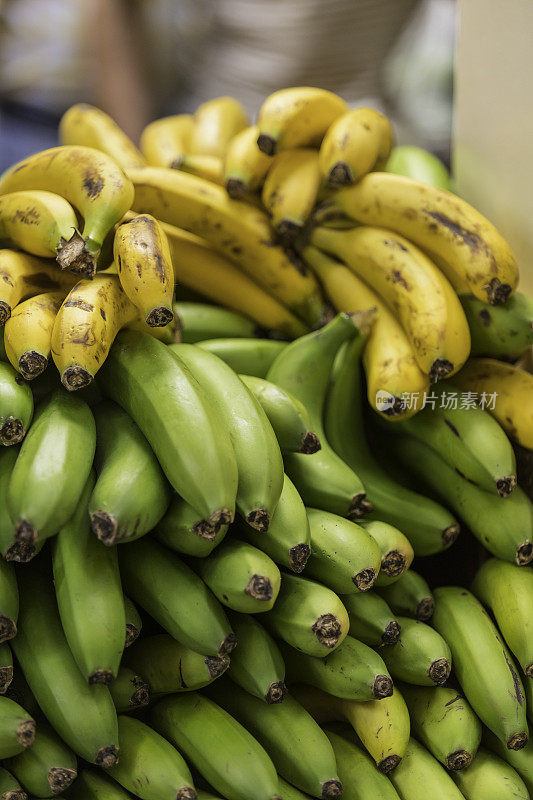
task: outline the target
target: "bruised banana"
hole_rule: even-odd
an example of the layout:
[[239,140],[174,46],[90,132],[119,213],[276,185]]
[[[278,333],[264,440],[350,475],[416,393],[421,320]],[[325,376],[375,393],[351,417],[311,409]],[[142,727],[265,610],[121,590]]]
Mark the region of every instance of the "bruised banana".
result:
[[34,400],[30,387],[22,381],[14,368],[8,364],[0,362],[0,444],[6,447],[21,443],[24,438],[33,418]]
[[145,158],[126,134],[110,116],[95,106],[83,103],[72,105],[63,115],[59,124],[59,137],[62,144],[90,147],[107,154],[123,169],[144,166],[146,162]]
[[287,691],[285,683],[285,664],[277,644],[260,623],[252,615],[231,613],[229,619],[238,641],[238,645],[231,657],[228,674],[232,681],[250,694],[269,704],[283,702]]
[[464,797],[468,800],[528,800],[530,795],[525,783],[515,769],[503,760],[486,750],[480,749],[472,766],[467,770],[456,773],[452,777]]
[[206,339],[223,337],[234,338],[244,337],[249,338],[260,335],[260,332],[250,317],[229,309],[205,303],[181,301],[173,302],[173,311],[180,321],[180,341],[191,344],[199,342]]
[[208,101],[200,105],[196,110],[193,116],[193,125],[189,145],[191,153],[195,154],[214,156],[223,158],[229,143],[233,137],[249,125],[248,113],[240,102],[231,97],[223,96]]
[[157,119],[145,127],[141,135],[140,146],[143,155],[149,165],[154,166],[171,168],[175,162],[179,162],[182,155],[189,150],[191,135],[193,128],[193,117],[189,114],[180,114]]
[[271,366],[276,358],[286,348],[286,342],[268,339],[236,338],[216,338],[202,341],[198,343],[199,347],[212,353],[220,358],[238,374],[265,379]]
[[325,732],[332,746],[336,760],[339,777],[343,785],[344,796],[354,800],[399,800],[399,797],[388,778],[376,769],[371,759],[352,741],[353,735],[343,733],[339,735],[326,728]]
[[379,649],[384,645],[396,644],[400,640],[401,627],[385,600],[378,594],[374,592],[369,592],[349,595],[340,597],[348,613],[350,625],[350,634],[366,644]]
[[206,557],[222,542],[228,530],[228,523],[217,523],[211,527],[200,524],[198,512],[190,505],[177,495],[174,495],[166,512],[153,529],[153,536],[162,544],[176,552],[195,557]]
[[415,798],[422,795],[431,787],[431,797],[437,800],[464,800],[463,796],[443,766],[421,745],[415,739],[411,738],[406,749],[402,762],[391,774],[390,779],[401,798]]
[[307,148],[285,150],[274,157],[262,187],[262,203],[271,216],[272,225],[283,243],[291,244],[301,232],[310,216],[316,201],[321,181],[317,150]]
[[149,705],[151,698],[149,685],[142,677],[121,663],[116,677],[110,685],[110,691],[113,702],[118,713],[122,713],[142,708]]
[[4,333],[4,341],[7,355],[11,363],[22,375],[28,381],[33,379],[42,374],[49,364],[51,352],[53,330],[57,314],[64,300],[66,293],[62,290],[35,295],[16,306],[5,326]]
[[441,685],[446,682],[450,675],[452,658],[450,649],[443,637],[424,622],[401,616],[397,616],[398,622],[401,627],[401,637],[399,643],[393,646],[386,646],[381,649],[380,653],[392,677],[416,685],[424,686]]
[[321,144],[319,156],[321,173],[331,187],[345,186],[356,182],[372,170],[383,168],[389,156],[394,138],[391,124],[385,115],[371,108],[361,107],[349,111],[340,117],[330,126]]
[[381,559],[379,570],[375,583],[376,587],[384,587],[396,582],[403,576],[410,566],[414,557],[413,549],[409,541],[402,532],[388,523],[377,520],[362,520],[360,524],[375,541],[380,549]]
[[253,125],[245,128],[234,136],[227,145],[224,160],[224,184],[228,195],[234,199],[245,199],[248,194],[254,192],[260,188],[269,169],[272,164],[271,158],[260,150],[257,145],[259,130],[258,125]]
[[410,568],[399,580],[390,586],[380,587],[376,590],[394,612],[412,618],[427,622],[433,615],[435,606],[433,596],[425,579],[419,574]]

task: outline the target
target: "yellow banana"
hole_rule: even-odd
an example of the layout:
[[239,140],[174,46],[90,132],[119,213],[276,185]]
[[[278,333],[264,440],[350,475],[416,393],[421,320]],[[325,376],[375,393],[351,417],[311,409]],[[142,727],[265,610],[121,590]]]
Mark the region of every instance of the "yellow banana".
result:
[[59,125],[59,137],[62,145],[79,145],[94,148],[110,156],[124,169],[146,165],[146,160],[132,141],[111,117],[103,111],[89,104],[80,103],[72,106],[64,113]]
[[174,168],[212,182],[218,185],[223,185],[223,161],[219,156],[188,154],[184,154],[174,162],[173,167]]
[[260,188],[272,162],[271,158],[261,151],[257,145],[259,129],[255,124],[244,129],[233,137],[227,146],[224,162],[224,183],[229,196],[235,199],[245,198],[248,193],[254,192]]
[[240,102],[230,97],[220,97],[211,100],[199,106],[193,116],[194,122],[190,140],[190,152],[194,154],[224,157],[228,143],[234,136],[250,124],[247,112]]
[[309,147],[291,150],[285,150],[276,155],[272,161],[272,165],[266,176],[262,192],[262,202],[271,215],[273,226],[282,240],[291,243],[302,230],[315,204],[321,180],[317,151]]
[[349,110],[344,100],[332,92],[314,87],[294,87],[277,91],[268,96],[260,108],[258,119],[259,134],[257,142],[259,149],[270,156],[279,150],[320,145],[325,133],[333,122]]
[[496,418],[509,437],[533,451],[533,375],[518,367],[490,358],[471,358],[453,380],[463,391],[476,393],[479,403]]
[[128,171],[135,186],[134,208],[137,212],[148,213],[165,222],[183,228],[208,240],[212,247],[229,258],[269,293],[311,326],[319,323],[324,313],[324,303],[319,287],[312,273],[292,263],[283,250],[274,243],[272,229],[265,213],[243,202],[230,199],[224,189],[202,179],[173,170],[152,168]]
[[[87,264],[87,274],[95,272],[95,262],[106,235],[131,207],[134,194],[131,182],[120,167],[109,156],[90,147],[74,146],[60,146],[43,151],[20,161],[4,173],[0,179],[0,194],[22,190],[45,190],[55,192],[62,196],[78,210],[85,220],[81,240]],[[58,255],[58,261],[63,268],[70,268],[71,253],[63,246]]]
[[9,249],[0,249],[0,325],[6,324],[13,310],[22,300],[45,291],[64,289],[65,293],[80,279],[72,273],[60,271],[54,261],[35,257],[25,253]]
[[[425,393],[429,388],[429,377],[421,371],[406,335],[393,314],[386,306],[378,295],[345,265],[312,246],[304,248],[302,255],[319,279],[328,297],[338,312],[362,311],[376,306],[377,313],[365,347],[363,358],[366,376],[368,400],[372,407],[392,420],[402,420],[411,416],[422,407]],[[376,402],[378,398],[389,398],[390,402],[382,405]]]
[[374,109],[362,107],[347,112],[332,124],[324,137],[319,154],[321,173],[329,185],[335,187],[352,184],[374,169],[383,169],[390,154],[393,142],[393,130],[387,117]]
[[139,215],[117,227],[114,240],[114,258],[121,285],[126,295],[138,310],[149,326],[163,327],[173,320],[172,302],[174,289],[174,273],[171,256],[166,236],[158,222],[151,215]]
[[189,114],[180,114],[159,119],[152,122],[143,130],[140,142],[141,150],[148,164],[152,166],[166,167],[171,168],[175,161],[180,159],[183,154],[189,151],[189,146],[193,125],[193,117]]
[[401,324],[409,339],[419,366],[434,382],[454,373],[465,363],[470,351],[470,333],[467,320],[457,295],[445,277],[427,256],[403,237],[380,228],[363,226],[343,231],[317,227],[311,235],[311,243],[340,259],[377,292]]
[[[338,216],[347,216],[360,223],[386,228],[402,235],[438,259],[438,264],[457,291],[466,283],[473,294],[483,301],[495,304],[503,303],[518,283],[518,268],[515,257],[508,243],[488,220],[464,200],[449,192],[404,176],[374,171],[353,186],[341,189],[321,204],[316,213],[316,221]],[[456,286],[456,275],[460,280]]]
[[65,296],[66,291],[55,291],[37,295],[25,301],[17,306],[6,324],[4,332],[4,341],[6,353],[13,367],[19,371],[26,380],[31,380],[44,372],[49,362],[51,347],[52,333],[56,316]]

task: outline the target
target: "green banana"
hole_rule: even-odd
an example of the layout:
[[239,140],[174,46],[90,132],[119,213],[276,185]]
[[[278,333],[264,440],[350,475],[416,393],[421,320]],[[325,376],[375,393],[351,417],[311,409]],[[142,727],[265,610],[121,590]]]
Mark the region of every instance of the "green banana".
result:
[[453,656],[455,674],[468,701],[477,715],[508,749],[520,749],[526,745],[528,738],[524,690],[509,653],[494,625],[478,600],[468,590],[458,587],[449,586],[436,589],[434,593],[436,605],[433,621],[434,626],[448,642]]
[[414,557],[413,549],[407,537],[400,531],[388,523],[378,520],[362,520],[361,525],[376,542],[380,548],[381,556],[380,568],[375,583],[376,587],[387,586],[398,580],[410,566]]
[[357,338],[342,349],[334,368],[325,411],[325,424],[326,434],[334,450],[363,480],[374,511],[367,519],[378,519],[393,525],[406,535],[417,556],[430,555],[446,549],[455,541],[459,532],[459,526],[451,514],[444,508],[428,498],[407,489],[392,479],[376,460],[366,439],[362,379],[361,354],[363,342]]
[[2,767],[0,767],[0,800],[27,800],[27,795],[23,790],[18,781],[12,774]]
[[233,682],[251,694],[269,704],[282,702],[286,694],[285,675],[285,664],[279,648],[273,639],[254,617],[249,615],[230,613],[230,622],[237,638],[238,646],[232,655],[228,673]]
[[91,530],[87,505],[94,486],[94,474],[91,474],[81,495],[77,508],[68,522],[60,531],[54,543],[52,562],[55,588],[59,613],[65,635],[73,656],[82,674],[89,684],[101,683],[108,684],[116,678],[125,642],[125,611],[116,549],[108,548],[94,536]]
[[475,757],[481,740],[482,727],[480,722],[466,700],[454,689],[443,687],[422,687],[405,684],[401,686],[401,691],[407,705],[411,721],[412,734],[448,769],[453,771],[467,769]]
[[[235,638],[221,605],[199,577],[173,553],[154,541],[148,541],[145,537],[121,549],[120,556],[121,575],[128,595],[141,606],[169,633],[184,645],[205,655],[220,656],[228,654],[235,647]],[[181,591],[175,591],[178,585]]]
[[30,688],[46,718],[69,747],[86,760],[102,766],[109,766],[118,759],[118,736],[116,712],[108,688],[100,684],[89,686],[80,671],[72,655],[62,629],[50,576],[40,571],[40,564],[20,570],[19,579],[21,592],[20,625],[19,633],[13,641],[13,649]]
[[228,524],[217,523],[206,528],[200,524],[197,511],[189,504],[177,495],[174,495],[166,512],[153,529],[153,534],[160,543],[179,553],[199,557],[207,557],[216,546],[222,542],[228,530]]
[[307,508],[309,522],[311,542],[311,555],[306,566],[307,574],[340,594],[349,594],[368,591],[374,584],[380,568],[381,552],[377,543],[365,529],[353,522],[328,512],[313,508]]
[[432,800],[464,800],[463,796],[450,776],[437,760],[421,745],[415,739],[411,738],[408,745],[401,763],[391,774],[390,778],[395,788],[402,800],[413,800],[418,797],[425,796],[429,790]]
[[77,776],[77,760],[74,754],[48,725],[40,723],[32,747],[9,760],[8,764],[9,768],[31,796],[41,798],[50,798],[61,793],[70,786]]
[[446,642],[442,636],[425,623],[408,617],[398,616],[398,621],[401,627],[401,639],[397,645],[383,647],[380,653],[393,678],[421,686],[441,685],[449,678],[451,670],[452,655]]
[[220,602],[232,610],[244,613],[262,613],[270,610],[275,604],[281,584],[281,575],[278,567],[265,553],[246,542],[233,540],[224,542],[208,557],[199,561],[196,567],[198,573]]
[[6,696],[10,699],[14,701],[19,705],[34,718],[42,718],[42,713],[36,700],[28,685],[28,684],[20,668],[13,672],[13,679],[6,692]]
[[142,620],[133,602],[126,596],[124,596],[125,620],[126,629],[125,642],[125,647],[131,646],[138,638],[142,629]]
[[238,483],[236,503],[240,515],[253,527],[261,531],[267,530],[283,487],[283,463],[281,453],[274,432],[262,407],[234,372],[220,358],[193,345],[176,344],[168,346],[169,351],[179,360],[186,365],[205,391],[210,401],[223,418],[234,448],[238,472]]
[[196,793],[188,766],[179,752],[163,737],[139,720],[122,715],[118,719],[120,750],[121,754],[119,762],[108,769],[108,774],[124,788],[143,800],[196,800]]
[[422,181],[446,190],[451,191],[451,177],[444,163],[432,153],[419,147],[407,145],[400,145],[392,148],[389,158],[382,171],[406,176],[415,180]]
[[266,339],[248,338],[212,338],[197,343],[201,348],[216,355],[237,373],[262,378],[266,378],[271,365],[276,358],[287,346],[287,342]]
[[312,429],[318,436],[322,445],[321,450],[311,456],[291,453],[285,457],[285,469],[307,505],[319,508],[339,515],[357,518],[371,510],[365,498],[365,489],[360,479],[339,457],[326,440],[322,419],[326,393],[335,356],[343,342],[354,337],[364,339],[372,318],[367,312],[351,314],[340,314],[323,328],[301,337],[287,346],[272,364],[267,377],[270,381],[296,396],[308,410]]
[[354,594],[340,597],[348,613],[350,625],[350,634],[364,643],[373,647],[378,647],[395,644],[400,640],[401,627],[385,600],[373,590],[367,593]]
[[418,573],[410,569],[395,583],[386,587],[378,588],[377,591],[395,613],[426,622],[432,617],[435,607],[434,598],[425,579]]
[[[16,548],[13,548],[15,540],[15,529],[7,508],[7,494],[10,478],[19,453],[19,446],[15,446],[7,448],[0,448],[0,550],[4,559],[16,554]],[[26,557],[18,560],[28,560]]]
[[254,395],[264,410],[275,432],[281,451],[285,453],[291,452],[308,454],[312,454],[319,451],[321,446],[318,436],[310,430],[310,420],[307,410],[301,401],[289,392],[282,389],[269,381],[254,376],[240,375],[242,381]]
[[304,654],[287,645],[282,645],[282,653],[290,681],[297,681],[304,676],[307,683],[342,699],[363,701],[389,697],[393,691],[393,684],[384,662],[375,651],[363,643],[348,635],[336,650],[324,658],[318,658]]
[[397,793],[387,777],[377,770],[371,758],[358,747],[352,740],[352,736],[339,735],[326,729],[326,734],[333,748],[339,775],[343,785],[343,797],[348,800],[399,800]]
[[524,782],[513,768],[503,760],[488,751],[481,749],[478,753],[472,765],[466,770],[454,774],[453,778],[457,786],[466,800],[529,800],[530,795]]
[[530,616],[533,605],[533,571],[523,569],[494,558],[485,562],[477,572],[472,585],[472,591],[481,602],[491,610],[507,645],[513,653],[527,677],[533,680],[533,621]]
[[287,475],[284,476],[283,488],[266,536],[251,527],[239,518],[236,523],[237,535],[243,537],[250,543],[264,552],[277,563],[288,568],[293,572],[300,573],[304,570],[310,555],[310,537],[309,524],[306,509],[294,485]]
[[98,477],[89,502],[92,530],[101,541],[108,545],[141,537],[153,528],[162,517],[169,505],[171,495],[170,488],[156,459],[147,441],[137,426],[119,406],[107,400],[94,408],[97,434],[95,465]]
[[148,705],[150,701],[150,689],[144,678],[125,666],[121,665],[115,679],[110,686],[110,692],[113,702],[118,713],[124,713],[130,711],[139,709]]
[[282,585],[274,608],[264,615],[265,624],[273,634],[297,649],[309,655],[323,657],[340,645],[348,633],[349,623],[347,612],[338,596],[329,589],[313,581],[288,573],[283,575]]
[[[265,751],[252,735],[224,710],[206,697],[196,693],[186,693],[165,698],[156,705],[151,714],[151,724],[180,750],[216,791],[229,800],[273,800],[278,798],[278,780],[274,765]],[[216,742],[216,746],[206,747],[206,742]]]
[[193,344],[208,339],[221,337],[228,338],[250,338],[258,335],[257,325],[249,318],[235,311],[206,303],[177,301],[173,305],[174,316],[179,319],[181,324],[181,341]]
[[31,423],[34,405],[32,392],[28,384],[22,379],[20,375],[10,364],[0,362],[0,444],[6,446],[17,444],[22,441]]
[[208,656],[202,655],[182,645],[168,634],[164,633],[146,637],[136,643],[125,655],[125,662],[128,667],[139,673],[146,682],[152,695],[159,695],[196,690],[209,684],[228,669],[230,662],[226,656]]
[[308,796],[295,787],[288,783],[278,776],[280,794],[283,800],[307,800]]
[[72,800],[130,800],[130,795],[115,782],[110,779],[101,771],[84,768],[79,772],[75,781],[69,789],[65,796]]
[[531,795],[533,794],[533,741],[529,741],[525,747],[519,750],[510,750],[495,736],[486,728],[484,728],[482,742],[484,746],[504,760],[514,768],[519,774]]
[[327,799],[341,797],[342,785],[338,778],[334,754],[330,743],[322,730],[312,717],[291,695],[287,695],[282,703],[268,705],[260,699],[249,694],[239,687],[228,682],[221,681],[212,685],[208,691],[209,696],[250,731],[262,745],[272,760],[278,773],[291,784],[314,797]]
[[533,342],[533,299],[520,292],[513,292],[503,306],[493,306],[482,301],[471,294],[458,294],[468,322],[471,335],[471,355],[515,360],[521,356]]
[[229,435],[202,388],[186,366],[180,363],[167,346],[147,334],[128,330],[119,333],[99,374],[99,384],[106,395],[117,402],[136,423],[147,439],[169,481],[177,492],[196,509],[202,521],[199,527],[209,530],[218,523],[228,523],[233,519],[237,479],[237,468]]
[[0,644],[0,695],[4,695],[7,691],[13,679],[13,659],[11,649],[7,643]]
[[7,697],[0,696],[0,759],[8,758],[22,752],[25,749],[33,745],[35,736],[35,722],[31,716],[17,703]]
[[7,562],[3,559],[0,559],[0,643],[6,642],[14,637],[17,632],[17,623],[19,604],[18,588],[14,569],[13,565]]

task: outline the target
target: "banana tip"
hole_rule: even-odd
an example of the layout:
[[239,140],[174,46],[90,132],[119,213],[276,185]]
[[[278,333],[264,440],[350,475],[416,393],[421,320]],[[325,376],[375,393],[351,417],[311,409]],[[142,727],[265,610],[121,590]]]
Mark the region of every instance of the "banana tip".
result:
[[335,188],[349,185],[354,182],[352,171],[348,163],[340,161],[335,164],[331,169],[327,177],[327,182],[330,186]]
[[24,748],[30,747],[34,744],[36,725],[34,719],[26,719],[18,727],[16,733],[16,737],[18,744]]
[[415,618],[421,621],[426,621],[430,619],[433,615],[435,610],[435,605],[434,600],[430,595],[425,597],[421,598],[416,607],[415,612]]
[[23,540],[14,542],[4,553],[4,557],[7,562],[11,561],[19,563],[27,563],[36,555],[36,548],[34,543]]
[[284,681],[280,681],[271,683],[265,695],[265,702],[270,705],[273,704],[277,704],[283,701],[287,693],[287,688]]
[[94,256],[89,253],[87,249],[87,242],[78,231],[74,231],[72,237],[68,240],[61,237],[56,253],[56,260],[61,270],[67,270],[91,279],[96,271],[96,264]]
[[4,301],[0,301],[0,326],[3,326],[9,319],[11,315],[11,308],[9,304]]
[[9,416],[0,427],[0,441],[3,446],[10,446],[20,443],[24,439],[25,433],[25,429],[22,420]]
[[510,495],[512,491],[516,488],[517,483],[517,479],[515,475],[512,475],[501,478],[496,481],[496,485],[497,491],[500,497],[506,497]]
[[269,156],[273,156],[276,151],[276,141],[271,135],[265,134],[260,134],[257,139],[257,143],[259,150]]
[[321,793],[321,797],[325,800],[333,800],[336,798],[340,798],[342,794],[342,784],[340,780],[336,779],[332,779],[327,781],[322,784]]
[[380,761],[377,765],[380,772],[387,774],[393,770],[398,766],[401,761],[401,757],[397,754],[393,754]]
[[321,449],[321,444],[319,438],[316,433],[310,431],[306,431],[302,438],[301,444],[298,452],[302,454],[313,454],[317,452]]
[[502,284],[498,278],[493,278],[490,282],[484,285],[483,288],[487,296],[487,302],[492,305],[499,305],[505,303],[512,291],[512,287],[508,284]]
[[528,741],[528,734],[525,732],[521,732],[510,737],[507,741],[506,745],[508,750],[518,750],[522,749],[527,745]]
[[9,617],[4,615],[0,615],[0,643],[5,642],[15,637],[17,633],[17,627],[15,621]]
[[113,545],[116,541],[118,530],[118,524],[114,515],[102,510],[95,510],[90,516],[92,529],[96,536],[104,545],[109,546]]
[[533,559],[533,543],[531,542],[527,541],[517,548],[515,559],[518,566],[525,566],[529,564]]
[[228,669],[230,662],[226,656],[207,656],[204,660],[204,662],[207,667],[210,678],[213,680],[221,675]]
[[47,780],[53,795],[60,794],[70,786],[77,777],[77,772],[75,769],[60,767],[51,767],[47,775]]
[[176,794],[176,800],[197,800],[197,794],[194,788],[186,786],[179,789],[179,790]]
[[237,636],[232,632],[226,636],[222,642],[218,650],[218,655],[222,657],[230,654],[237,645]]
[[64,387],[69,391],[76,391],[87,387],[93,380],[93,375],[79,365],[75,365],[66,368],[61,375],[61,381]]
[[110,745],[102,747],[98,750],[94,758],[94,762],[95,764],[104,768],[108,768],[113,766],[118,763],[118,755],[119,749],[117,745]]
[[443,685],[449,678],[451,670],[451,665],[448,659],[444,657],[434,660],[428,670],[428,677],[437,685]]
[[353,497],[348,510],[347,516],[351,521],[361,518],[367,514],[372,513],[374,506],[366,497],[364,493],[359,493]]
[[246,517],[246,521],[251,527],[260,532],[267,532],[270,522],[270,514],[263,508],[259,508],[248,513]]
[[246,187],[243,181],[237,178],[233,177],[229,177],[225,183],[225,187],[228,194],[230,198],[235,199],[242,199],[246,194]]
[[125,647],[129,647],[136,641],[140,634],[140,630],[132,623],[127,623],[126,628]]
[[292,571],[298,574],[302,572],[304,569],[310,556],[311,552],[310,546],[306,543],[300,543],[290,548],[289,553],[289,565]]
[[458,523],[454,523],[442,531],[441,537],[444,548],[448,548],[454,543],[458,536],[460,532],[460,526]]
[[149,685],[139,678],[135,683],[135,689],[130,698],[129,702],[130,708],[141,708],[147,706],[149,703],[151,698]]
[[371,589],[377,578],[377,573],[375,569],[371,568],[368,568],[361,571],[352,577],[352,580],[357,589],[361,592],[365,592]]
[[172,322],[174,318],[173,311],[167,307],[162,306],[153,309],[148,313],[145,320],[148,326],[153,327],[164,327]]
[[389,577],[398,577],[403,574],[407,567],[407,560],[404,554],[397,550],[392,550],[385,554],[385,555],[381,562],[380,572],[382,572]]
[[0,694],[4,695],[11,684],[13,679],[13,665],[9,665],[4,667],[0,668]]
[[458,771],[467,768],[471,763],[474,757],[467,750],[461,749],[449,754],[446,758],[446,766],[451,771]]
[[429,378],[431,383],[435,383],[452,373],[454,369],[454,365],[448,359],[436,359],[432,364],[429,371]]
[[312,630],[320,643],[328,648],[332,648],[336,647],[340,639],[342,631],[341,624],[335,615],[328,613],[320,616],[312,626]]
[[114,680],[115,676],[111,670],[107,669],[97,669],[89,675],[88,680],[89,685],[94,685],[99,684],[108,685]]
[[399,641],[401,632],[401,627],[399,623],[395,620],[391,620],[387,625],[381,637],[382,643],[388,645],[395,644]]
[[389,675],[377,675],[374,680],[372,687],[372,694],[375,699],[383,699],[392,696],[393,692],[393,682]]
[[273,599],[273,588],[270,579],[266,576],[257,574],[253,574],[250,578],[244,590],[244,593],[256,600],[267,602]]

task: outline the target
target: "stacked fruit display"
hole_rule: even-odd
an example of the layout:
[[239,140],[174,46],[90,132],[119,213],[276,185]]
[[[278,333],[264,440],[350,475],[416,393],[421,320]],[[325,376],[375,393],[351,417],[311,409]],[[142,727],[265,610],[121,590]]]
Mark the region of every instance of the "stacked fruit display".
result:
[[[89,106],[74,106],[60,122],[61,146],[27,158],[0,176],[0,313],[4,333],[0,369],[0,794],[6,800],[53,797],[161,800],[301,800],[307,796],[328,799],[417,800],[422,792],[446,800],[528,799],[533,790],[533,750],[527,724],[533,722],[533,505],[519,483],[512,439],[522,458],[533,446],[533,376],[515,363],[533,342],[533,302],[515,290],[519,273],[510,247],[491,224],[463,200],[447,191],[443,165],[415,149],[394,148],[388,119],[370,109],[349,110],[340,98],[320,89],[283,90],[267,98],[253,126],[238,102],[221,97],[186,115],[157,120],[144,131],[139,151],[107,115]],[[462,524],[479,540],[480,566],[469,586],[428,586],[424,559],[450,549]]]

